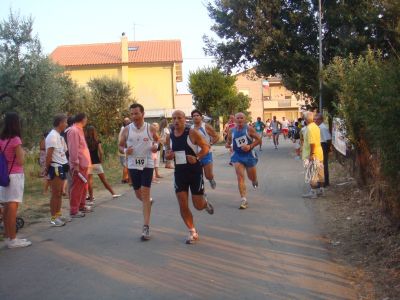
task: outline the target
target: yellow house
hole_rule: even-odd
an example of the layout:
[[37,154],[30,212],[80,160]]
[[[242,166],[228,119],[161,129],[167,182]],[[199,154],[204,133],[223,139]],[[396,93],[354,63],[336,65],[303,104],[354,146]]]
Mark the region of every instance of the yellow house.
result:
[[175,104],[176,100],[177,82],[182,82],[182,59],[181,42],[177,40],[135,41],[131,41],[123,34],[119,43],[109,43],[59,46],[49,55],[54,61],[64,67],[66,71],[79,85],[84,86],[92,79],[106,76],[116,78],[129,85],[131,92],[131,97],[135,97],[145,108],[147,117],[159,117],[164,111],[177,108]]
[[250,69],[243,72],[236,74],[236,80],[235,85],[238,91],[248,96],[251,100],[249,110],[251,114],[252,121],[256,121],[257,117],[261,117],[263,121],[270,119],[275,115],[279,121],[284,117],[289,120],[294,120],[301,116],[302,106],[305,106],[306,98],[302,95],[297,95],[295,94],[284,86],[281,78],[277,77],[259,78],[261,77],[256,76],[254,69]]

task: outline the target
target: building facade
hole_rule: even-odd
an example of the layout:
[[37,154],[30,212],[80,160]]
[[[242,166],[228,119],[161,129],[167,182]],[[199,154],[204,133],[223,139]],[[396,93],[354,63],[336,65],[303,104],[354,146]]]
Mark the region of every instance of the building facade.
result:
[[305,104],[305,97],[302,95],[296,95],[291,91],[285,88],[280,77],[275,77],[261,78],[256,75],[254,69],[250,69],[235,75],[237,80],[235,84],[238,91],[246,95],[251,99],[249,111],[250,111],[252,121],[255,121],[259,116],[264,121],[276,116],[279,121],[284,117],[289,120],[294,120],[301,116],[301,109]]
[[79,45],[59,46],[49,56],[57,63],[64,67],[66,72],[81,86],[86,86],[91,79],[105,77],[116,78],[129,85],[132,97],[145,106],[147,116],[176,108],[176,100],[177,82],[182,82],[182,59],[181,42],[177,40],[139,41],[131,41],[123,34],[119,43],[108,43]]

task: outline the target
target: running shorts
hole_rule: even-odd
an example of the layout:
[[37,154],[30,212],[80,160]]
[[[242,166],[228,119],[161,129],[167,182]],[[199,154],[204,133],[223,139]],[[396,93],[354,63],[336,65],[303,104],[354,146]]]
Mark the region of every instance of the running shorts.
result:
[[150,188],[153,176],[153,168],[145,168],[142,170],[132,169],[128,169],[129,171],[134,190],[139,190],[142,186]]
[[246,167],[246,168],[250,168],[256,166],[257,162],[258,162],[258,158],[254,156],[252,152],[251,152],[244,154],[239,154],[235,152],[231,157],[231,163],[240,163]]
[[288,134],[288,128],[283,128],[282,131],[283,134]]
[[198,172],[175,172],[174,175],[174,183],[175,191],[176,193],[185,191],[188,192],[190,187],[191,194],[194,195],[203,195],[204,193],[204,187],[203,174]]
[[201,165],[204,166],[209,164],[213,162],[212,153],[213,152],[210,152],[200,160]]

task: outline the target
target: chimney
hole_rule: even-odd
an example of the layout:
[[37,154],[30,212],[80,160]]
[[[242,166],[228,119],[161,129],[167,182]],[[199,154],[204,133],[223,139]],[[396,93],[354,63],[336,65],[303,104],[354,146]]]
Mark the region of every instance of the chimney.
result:
[[121,38],[121,62],[124,63],[128,63],[129,59],[128,58],[128,39],[124,32],[123,31]]

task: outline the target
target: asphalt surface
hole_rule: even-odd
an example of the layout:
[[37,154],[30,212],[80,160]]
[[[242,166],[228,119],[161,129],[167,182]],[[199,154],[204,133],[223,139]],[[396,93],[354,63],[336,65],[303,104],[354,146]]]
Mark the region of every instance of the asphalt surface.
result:
[[154,200],[151,228],[152,239],[147,242],[140,241],[142,222],[141,206],[127,186],[119,187],[120,191],[125,191],[122,197],[116,200],[105,198],[100,201],[94,212],[81,219],[75,219],[62,228],[50,228],[47,223],[29,226],[21,231],[20,235],[33,241],[33,246],[22,249],[7,249],[0,244],[0,299],[243,299],[356,299],[356,294],[345,274],[346,268],[333,261],[327,245],[316,226],[310,200],[301,199],[304,187],[301,163],[293,158],[293,146],[288,142],[283,142],[279,150],[274,150],[270,141],[265,141],[264,151],[258,153],[260,158],[258,165],[259,189],[254,190],[247,181],[249,206],[248,210],[239,210],[240,199],[233,168],[228,165],[228,153],[222,148],[217,149],[214,164],[217,189],[212,191],[206,182],[208,196],[215,208],[215,214],[211,216],[204,212],[193,211],[200,239],[195,245],[187,245],[183,242],[188,232],[180,218],[178,206],[173,190],[172,173],[168,170],[161,170],[165,176],[160,184],[153,185],[152,196]]

